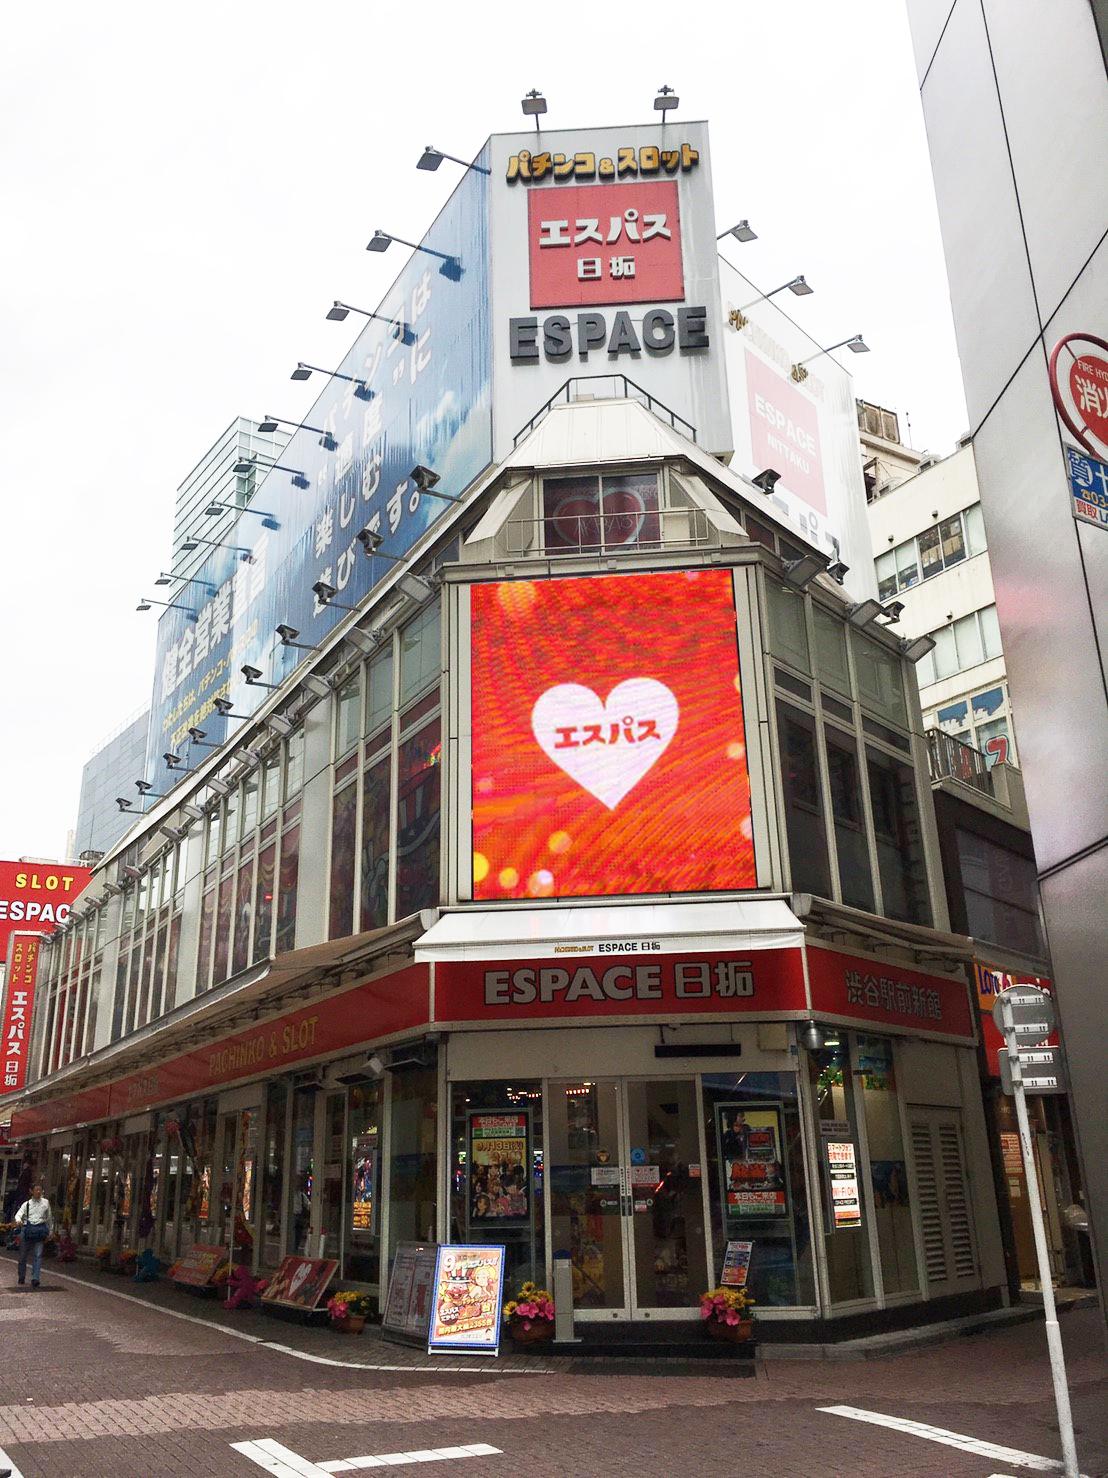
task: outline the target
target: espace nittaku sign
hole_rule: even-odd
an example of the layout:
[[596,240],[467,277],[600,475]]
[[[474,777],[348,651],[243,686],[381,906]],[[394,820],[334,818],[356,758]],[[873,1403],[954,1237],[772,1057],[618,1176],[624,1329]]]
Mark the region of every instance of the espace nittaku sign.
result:
[[738,953],[695,953],[613,961],[609,957],[581,958],[570,961],[449,961],[435,964],[435,1020],[458,1021],[600,1018],[622,1016],[727,1015],[752,1012],[761,1015],[804,1013],[806,1006],[800,949],[781,948]]
[[48,933],[68,919],[72,904],[88,884],[92,874],[91,868],[46,863],[0,862],[0,963],[6,956],[10,934],[16,929]]

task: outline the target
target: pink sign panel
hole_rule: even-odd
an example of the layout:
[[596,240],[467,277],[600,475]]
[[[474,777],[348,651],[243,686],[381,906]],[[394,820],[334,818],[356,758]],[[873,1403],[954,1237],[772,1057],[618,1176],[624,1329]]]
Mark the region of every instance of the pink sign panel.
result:
[[817,409],[809,398],[773,367],[747,349],[746,362],[753,460],[759,470],[772,468],[781,474],[781,486],[799,497],[818,513],[827,514]]
[[528,201],[528,242],[532,308],[683,301],[684,287],[677,183],[670,181],[640,182],[531,190]]

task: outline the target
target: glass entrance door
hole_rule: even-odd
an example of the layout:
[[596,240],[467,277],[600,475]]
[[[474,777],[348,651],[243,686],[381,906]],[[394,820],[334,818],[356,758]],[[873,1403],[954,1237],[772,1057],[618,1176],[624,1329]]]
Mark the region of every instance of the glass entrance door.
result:
[[218,1241],[231,1249],[233,1262],[254,1266],[257,1225],[257,1198],[256,1193],[259,1117],[258,1109],[251,1108],[225,1112],[221,1117],[217,1135],[218,1201]]
[[701,1169],[704,1162],[695,1080],[552,1081],[548,1085],[547,1157],[549,1166],[551,1253],[568,1252],[573,1268],[575,1308],[582,1319],[650,1318],[695,1309],[701,1292],[709,1285]]

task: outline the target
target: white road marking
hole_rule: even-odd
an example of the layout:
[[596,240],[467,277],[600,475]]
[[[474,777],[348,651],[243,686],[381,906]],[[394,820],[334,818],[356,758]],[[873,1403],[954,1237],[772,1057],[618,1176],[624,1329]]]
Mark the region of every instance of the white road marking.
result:
[[433,1363],[414,1365],[397,1365],[348,1361],[313,1354],[196,1316],[190,1315],[152,1303],[143,1298],[92,1283],[80,1278],[51,1270],[51,1278],[60,1278],[101,1295],[114,1297],[162,1315],[198,1325],[202,1328],[307,1362],[338,1368],[402,1374],[415,1373],[458,1373],[487,1376],[494,1373],[498,1376],[548,1374],[556,1373],[553,1367],[529,1366],[525,1368],[497,1367],[495,1372],[484,1366],[465,1365],[455,1366]]
[[11,1472],[11,1478],[23,1478],[21,1471],[3,1449],[0,1447],[0,1471],[6,1468],[10,1468]]
[[229,1445],[276,1478],[320,1478],[324,1475],[372,1468],[459,1459],[476,1456],[500,1455],[502,1450],[488,1444],[480,1443],[434,1449],[427,1449],[371,1455],[314,1464],[272,1439],[263,1438]]
[[889,1428],[1011,1465],[1043,1472],[1059,1471],[1064,1467],[1061,1461],[988,1442],[927,1424],[845,1405],[817,1408],[819,1411]]

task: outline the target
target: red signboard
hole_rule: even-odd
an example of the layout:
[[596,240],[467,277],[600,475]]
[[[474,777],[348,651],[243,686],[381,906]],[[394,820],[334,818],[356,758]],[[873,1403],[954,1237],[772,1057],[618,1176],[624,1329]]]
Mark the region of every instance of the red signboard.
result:
[[975,1039],[967,982],[925,974],[889,962],[810,947],[807,952],[811,996],[814,1014],[851,1019],[928,1035],[941,1035],[971,1041]]
[[676,301],[684,300],[684,287],[677,183],[670,181],[639,181],[616,185],[594,185],[532,191],[527,203],[532,308]]
[[1052,396],[1059,415],[1067,428],[1085,450],[1095,457],[1103,457],[1108,446],[1108,357],[1108,340],[1086,333],[1072,333],[1064,336],[1053,348],[1049,362],[1049,377]]
[[30,1048],[30,1034],[40,943],[36,936],[16,933],[9,942],[9,959],[0,1042],[3,1093],[17,1092],[24,1086],[27,1075],[27,1058]]
[[474,896],[479,899],[593,896],[742,889],[756,884],[732,579],[729,570],[481,583],[472,591],[473,649],[472,732]]
[[633,959],[614,959],[608,955],[543,960],[439,962],[435,967],[435,1020],[445,1022],[674,1016],[678,1015],[802,1014],[807,1010],[800,948],[776,948],[747,952],[640,955]]
[[827,506],[822,463],[818,415],[815,404],[787,378],[748,350],[746,354],[747,380],[753,461],[756,466],[772,468],[780,473],[782,485],[819,513],[827,514]]
[[429,1010],[429,968],[425,965],[414,965],[271,1020],[98,1089],[14,1112],[13,1131],[20,1138],[70,1124],[125,1116],[233,1082],[281,1071],[293,1063],[371,1042],[427,1023]]
[[166,1276],[170,1281],[184,1285],[203,1288],[210,1284],[218,1271],[230,1259],[227,1247],[216,1244],[194,1243],[190,1249],[170,1267]]
[[6,956],[10,934],[17,929],[50,934],[57,925],[68,919],[72,904],[88,884],[92,874],[92,868],[56,864],[0,861],[0,961]]

